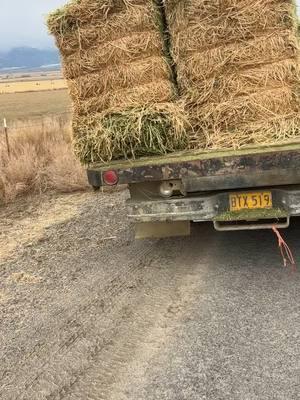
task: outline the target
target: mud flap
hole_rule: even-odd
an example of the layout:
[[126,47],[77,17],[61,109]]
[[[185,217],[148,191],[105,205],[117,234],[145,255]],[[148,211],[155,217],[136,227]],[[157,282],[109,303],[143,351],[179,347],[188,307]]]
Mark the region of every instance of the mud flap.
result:
[[172,221],[168,222],[149,222],[137,223],[135,227],[135,239],[156,238],[178,237],[181,236],[189,236],[191,231],[190,225],[190,221]]

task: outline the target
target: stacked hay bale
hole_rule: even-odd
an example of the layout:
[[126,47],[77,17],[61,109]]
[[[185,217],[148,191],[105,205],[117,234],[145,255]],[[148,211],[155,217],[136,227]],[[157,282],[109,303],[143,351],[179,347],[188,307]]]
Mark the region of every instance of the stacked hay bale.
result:
[[132,157],[167,153],[186,148],[187,144],[184,116],[180,108],[171,101],[176,97],[176,88],[174,84],[173,68],[169,62],[169,55],[165,45],[163,21],[160,0],[153,1],[147,0],[72,0],[64,7],[51,14],[48,19],[49,30],[54,35],[62,56],[65,77],[67,79],[74,108],[73,126],[75,151],[81,161],[85,163]]
[[167,19],[173,42],[172,53],[177,66],[178,80],[181,93],[184,98],[193,130],[191,137],[191,147],[204,149],[237,148],[242,146],[282,142],[300,139],[300,95],[299,53],[297,33],[297,20],[295,3],[291,0],[165,0]]

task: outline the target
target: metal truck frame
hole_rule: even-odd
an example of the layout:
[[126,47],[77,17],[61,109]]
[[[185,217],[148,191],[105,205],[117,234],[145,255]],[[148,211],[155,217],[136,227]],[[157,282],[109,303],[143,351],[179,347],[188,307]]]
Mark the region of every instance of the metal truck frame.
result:
[[129,216],[137,225],[136,237],[140,238],[147,237],[188,235],[190,231],[190,222],[212,221],[217,230],[268,229],[274,227],[285,228],[289,226],[291,216],[300,216],[300,142],[291,144],[256,147],[225,151],[192,151],[135,160],[90,165],[87,172],[90,184],[96,189],[105,186],[128,185],[131,197],[128,202]]

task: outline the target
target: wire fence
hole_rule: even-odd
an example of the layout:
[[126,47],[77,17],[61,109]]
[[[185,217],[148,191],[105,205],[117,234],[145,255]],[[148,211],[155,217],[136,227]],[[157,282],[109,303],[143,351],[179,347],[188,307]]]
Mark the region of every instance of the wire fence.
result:
[[6,119],[8,126],[9,124],[9,129],[19,130],[35,126],[43,126],[44,123],[50,120],[68,120],[72,113],[71,111],[72,110],[68,111],[57,113],[46,114],[42,116],[34,116],[30,118],[25,120],[21,119],[17,120],[9,121]]

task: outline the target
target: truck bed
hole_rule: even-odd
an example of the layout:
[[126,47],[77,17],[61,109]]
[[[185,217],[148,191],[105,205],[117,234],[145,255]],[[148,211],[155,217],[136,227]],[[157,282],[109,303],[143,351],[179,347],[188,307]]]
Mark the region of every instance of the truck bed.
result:
[[216,151],[193,151],[176,153],[164,156],[143,158],[136,160],[115,161],[107,164],[93,164],[88,167],[88,178],[91,185],[96,188],[104,186],[103,173],[109,170],[115,171],[118,176],[118,184],[132,184],[146,182],[181,180],[183,184],[185,191],[189,193],[196,192],[257,187],[300,184],[300,143],[291,143],[282,145],[251,147],[236,150]]

